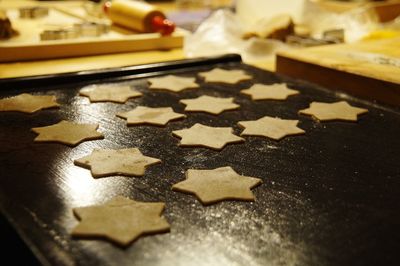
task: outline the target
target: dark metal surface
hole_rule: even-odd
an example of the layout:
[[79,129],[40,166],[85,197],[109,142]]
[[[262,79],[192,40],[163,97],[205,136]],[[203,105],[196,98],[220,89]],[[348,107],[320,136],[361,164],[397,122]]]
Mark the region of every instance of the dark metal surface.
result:
[[[143,93],[143,97],[129,100],[126,104],[104,103],[89,103],[87,98],[78,96],[78,91],[84,84],[67,84],[57,83],[45,89],[41,87],[0,90],[1,97],[27,92],[38,94],[55,94],[62,105],[60,109],[41,111],[31,115],[12,112],[0,112],[0,206],[3,214],[42,262],[56,265],[272,265],[398,265],[400,212],[400,114],[398,110],[385,108],[339,95],[301,82],[288,80],[289,87],[302,91],[300,95],[290,97],[287,101],[253,101],[238,92],[256,83],[271,84],[282,80],[277,75],[237,62],[213,63],[208,66],[203,64],[155,74],[173,73],[188,77],[217,66],[229,69],[243,69],[254,76],[254,80],[241,82],[236,85],[208,84],[197,77],[201,89],[174,93],[149,91],[144,72],[126,82]],[[117,195],[123,195],[136,200],[167,202],[164,215],[171,225],[171,233],[142,237],[125,250],[105,241],[74,239],[68,234],[77,223],[71,210],[75,207],[102,203]],[[221,151],[199,148],[184,148],[176,146],[179,140],[171,135],[172,131],[192,126],[197,122],[213,126],[232,126],[237,134],[241,132],[237,121],[257,119],[266,115],[300,120],[299,126],[306,131],[305,135],[285,138],[279,142],[259,137],[246,137],[245,143],[229,145]],[[231,165],[238,173],[261,178],[264,184],[254,189],[256,201],[252,203],[235,201],[224,202],[205,207],[193,196],[171,191],[171,185],[184,179],[186,169],[209,169]],[[127,127],[126,121],[115,116],[116,112],[127,111],[139,105],[154,107],[172,106],[176,112],[184,112],[180,99],[197,97],[204,94],[225,97],[235,97],[235,102],[242,106],[239,110],[225,112],[218,116],[200,113],[187,113],[186,119],[169,123],[166,127],[143,126]],[[117,176],[93,179],[88,170],[75,166],[73,160],[88,154],[95,148],[119,148],[138,147],[145,155],[162,159],[162,164],[151,166],[143,177],[135,178]],[[85,142],[73,148],[59,144],[32,143],[35,136],[29,129],[56,123],[62,119],[87,123],[98,123],[106,139]],[[298,115],[297,111],[305,108],[313,101],[333,102],[344,98],[351,104],[370,110],[356,123],[340,122],[318,123],[307,117]]]

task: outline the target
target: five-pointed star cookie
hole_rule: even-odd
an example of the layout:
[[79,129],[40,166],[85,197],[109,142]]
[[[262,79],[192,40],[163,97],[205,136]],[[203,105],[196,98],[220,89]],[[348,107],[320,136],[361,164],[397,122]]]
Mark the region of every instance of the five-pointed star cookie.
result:
[[297,127],[299,120],[287,120],[265,116],[265,117],[252,121],[241,121],[237,123],[246,129],[240,134],[243,135],[264,136],[272,139],[279,140],[289,135],[295,135],[304,134],[305,131]]
[[179,92],[186,89],[192,89],[197,88],[200,86],[195,82],[195,78],[189,77],[181,77],[172,75],[168,75],[166,76],[154,78],[150,78],[149,77],[148,82],[150,82],[150,89],[162,90],[166,90],[175,92]]
[[172,186],[173,190],[194,194],[204,205],[210,204],[225,200],[239,200],[252,201],[255,199],[251,189],[260,184],[262,180],[258,178],[238,175],[231,167],[222,167],[211,170],[197,170],[189,169],[186,173],[186,177],[187,179]]
[[67,121],[60,121],[59,123],[48,126],[43,127],[31,128],[35,133],[40,134],[33,140],[36,142],[58,142],[69,145],[75,146],[83,141],[87,140],[102,139],[104,136],[100,133],[96,131],[99,125],[95,124],[79,124]]
[[199,77],[200,76],[204,78],[206,82],[219,82],[231,84],[235,84],[239,82],[239,81],[248,80],[252,78],[251,76],[247,74],[242,70],[227,70],[219,68],[214,68],[213,70],[199,73]]
[[131,86],[125,85],[91,85],[80,90],[80,95],[89,97],[91,102],[101,102],[108,101],[120,103],[124,103],[130,98],[138,97],[143,94],[129,87]]
[[222,98],[203,95],[197,98],[193,99],[186,99],[180,100],[180,102],[186,105],[185,111],[200,111],[209,113],[214,114],[219,114],[226,110],[231,110],[238,109],[240,105],[233,103],[233,99],[235,99],[231,97],[229,98]]
[[60,107],[56,100],[55,96],[47,95],[33,95],[26,93],[25,93],[9,98],[0,99],[0,111],[15,111],[27,113],[33,113],[40,110],[49,108]]
[[289,89],[286,84],[283,83],[281,84],[266,85],[262,84],[255,84],[251,87],[248,89],[242,90],[241,93],[248,95],[250,95],[252,100],[264,100],[268,99],[277,100],[284,100],[288,98],[288,96],[298,94],[300,93],[297,90]]
[[210,127],[197,123],[191,127],[191,128],[173,131],[172,134],[181,138],[180,146],[200,146],[220,150],[224,148],[226,144],[230,143],[243,142],[244,139],[233,134],[232,133],[233,129],[230,127]]
[[119,196],[102,205],[74,208],[73,212],[78,219],[82,221],[72,230],[71,234],[75,237],[91,238],[93,237],[104,238],[122,246],[127,246],[142,235],[160,233],[169,231],[170,225],[161,215],[166,205],[161,202],[139,202]]
[[368,110],[366,109],[354,107],[350,105],[345,101],[340,101],[338,102],[332,103],[312,102],[309,108],[305,109],[299,111],[300,114],[304,114],[313,116],[316,119],[320,121],[342,120],[347,121],[357,121],[358,115],[368,112]]
[[143,176],[145,172],[146,167],[161,162],[159,159],[145,156],[136,148],[129,148],[127,149],[112,150],[110,149],[96,149],[89,155],[81,158],[74,161],[74,164],[85,168],[90,169],[93,177],[101,177],[114,175],[137,176]]
[[131,111],[119,113],[118,112],[117,116],[127,119],[127,124],[130,125],[145,124],[162,125],[166,125],[169,121],[179,119],[185,117],[185,114],[175,113],[171,107],[151,108],[149,107],[139,106]]

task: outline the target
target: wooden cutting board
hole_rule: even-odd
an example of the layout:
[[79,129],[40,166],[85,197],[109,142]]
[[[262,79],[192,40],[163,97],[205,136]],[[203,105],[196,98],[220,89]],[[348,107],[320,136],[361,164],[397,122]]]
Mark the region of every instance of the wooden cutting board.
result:
[[400,38],[388,39],[359,42],[361,43],[331,45],[285,51],[277,53],[276,70],[278,73],[316,83],[331,89],[348,92],[353,95],[388,104],[400,106]]

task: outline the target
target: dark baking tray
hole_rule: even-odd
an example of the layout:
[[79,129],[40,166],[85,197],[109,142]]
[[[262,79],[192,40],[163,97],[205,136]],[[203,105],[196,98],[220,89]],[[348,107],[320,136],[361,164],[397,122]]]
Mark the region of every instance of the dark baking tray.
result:
[[[363,101],[301,81],[289,79],[242,63],[238,55],[228,55],[222,57],[197,59],[116,69],[4,80],[0,81],[0,97],[4,97],[26,92],[38,94],[55,94],[61,104],[61,109],[45,110],[31,115],[14,112],[0,112],[0,206],[2,214],[42,264],[65,265],[397,265],[400,239],[400,113],[398,109]],[[164,215],[171,225],[171,232],[140,238],[127,248],[122,249],[106,241],[74,239],[68,234],[77,222],[71,210],[75,207],[103,203],[118,194],[140,201],[162,201],[167,203]],[[306,131],[306,135],[289,137],[279,141],[256,137],[245,137],[245,143],[228,145],[221,152],[204,148],[182,148],[177,145],[180,140],[170,135],[173,130],[189,127],[198,122],[213,126],[232,126],[237,135],[241,132],[237,121],[257,119],[266,115],[300,120],[299,126]],[[194,196],[171,191],[171,185],[184,179],[186,169],[211,169],[229,165],[241,174],[262,178],[263,184],[253,190],[256,197],[256,202],[227,201],[204,207]],[[217,116],[201,113],[187,113],[186,119],[169,123],[166,127],[144,126],[127,127],[125,120],[115,117],[116,112],[129,110],[139,105],[152,106],[171,106],[176,112],[185,112],[178,99],[191,98],[204,94],[232,98],[242,106],[239,110],[225,112]],[[118,176],[93,179],[88,170],[73,165],[73,160],[90,153],[93,148],[118,148],[138,147],[145,155],[162,159],[163,164],[151,166],[143,177],[133,178]],[[255,78],[232,85],[207,83],[197,76],[201,89],[176,93],[149,91],[146,77],[169,74],[192,76],[215,67],[230,69],[243,69]],[[73,148],[59,144],[33,143],[35,134],[29,129],[56,123],[62,119],[90,123],[98,123],[106,139],[85,142]],[[311,101],[333,102],[344,99],[353,105],[369,109],[369,113],[362,115],[357,123],[341,122],[319,123],[296,112],[307,107]],[[78,90],[87,84],[121,82],[130,84],[143,93],[143,97],[129,100],[126,104],[104,103],[89,103],[87,98],[78,96]],[[285,82],[302,93],[285,101],[254,101],[238,92],[256,83],[272,84],[277,82]]]

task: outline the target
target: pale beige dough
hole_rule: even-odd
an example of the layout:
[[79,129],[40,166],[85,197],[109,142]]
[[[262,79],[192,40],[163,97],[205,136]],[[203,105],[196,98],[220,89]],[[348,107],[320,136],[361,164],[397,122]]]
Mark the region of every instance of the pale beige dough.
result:
[[127,85],[91,85],[81,89],[79,93],[84,96],[89,97],[91,102],[105,102],[107,101],[119,103],[125,103],[128,99],[141,96],[143,94],[133,89]]
[[50,108],[55,108],[60,106],[56,101],[56,97],[51,95],[33,95],[26,93],[22,94],[8,98],[0,99],[0,111],[14,111],[28,113],[33,113],[40,110]]
[[182,138],[179,145],[182,146],[198,146],[210,148],[218,150],[222,150],[227,144],[232,143],[243,142],[244,139],[233,134],[233,129],[230,127],[210,127],[197,123],[190,128],[179,130],[173,131],[172,134],[181,138]]
[[250,189],[262,183],[261,179],[253,177],[239,175],[230,167],[223,167],[211,170],[198,170],[190,169],[186,171],[186,180],[175,184],[172,187],[173,190],[193,194],[205,205],[213,204],[214,203],[225,200],[236,200],[253,201],[256,199]]
[[252,76],[249,75],[244,72],[246,71],[240,70],[227,70],[219,68],[215,68],[210,71],[204,72],[199,73],[199,76],[205,79],[206,82],[218,82],[230,84],[235,84],[241,81],[252,79]]
[[245,135],[262,136],[274,139],[275,140],[279,140],[289,135],[295,135],[304,134],[305,131],[297,127],[299,120],[288,120],[266,116],[265,117],[252,121],[241,121],[237,123],[246,129],[240,135]]
[[163,107],[155,108],[139,106],[134,109],[130,111],[118,113],[117,116],[123,118],[127,119],[127,124],[130,125],[147,124],[158,125],[162,126],[166,125],[169,121],[184,118],[185,114],[175,113],[171,107]]
[[60,121],[59,123],[48,126],[32,128],[32,131],[39,134],[34,140],[36,142],[57,142],[68,145],[75,146],[82,142],[87,140],[101,139],[105,137],[100,133],[96,131],[99,125],[95,124],[80,124],[67,121]]
[[234,98],[230,97],[231,98],[226,98],[214,97],[204,95],[194,99],[184,99],[179,101],[186,105],[185,111],[198,112],[205,112],[218,115],[224,111],[238,109],[240,106],[237,104],[233,103]]
[[173,75],[167,75],[167,76],[152,78],[147,79],[147,80],[150,84],[149,89],[154,90],[165,90],[175,92],[179,92],[188,89],[194,89],[199,88],[199,85],[195,82],[195,78],[189,77],[181,77]]
[[258,84],[254,84],[253,86],[248,89],[242,90],[241,93],[251,96],[252,101],[253,100],[265,100],[269,99],[274,100],[284,100],[288,98],[289,96],[299,94],[298,90],[289,89],[286,84],[276,84],[270,85]]
[[169,223],[161,215],[165,207],[165,203],[159,202],[138,202],[121,196],[117,196],[104,204],[92,206],[74,208],[73,212],[80,221],[78,225],[71,232],[72,236],[80,238],[103,238],[121,246],[127,246],[142,235],[168,232],[170,227]]
[[357,121],[359,115],[368,112],[368,110],[363,108],[354,107],[350,105],[345,101],[340,101],[334,103],[312,102],[309,108],[305,109],[299,111],[300,114],[310,115],[314,118],[320,121],[342,120],[345,121]]
[[147,167],[154,164],[162,162],[158,159],[146,156],[145,156],[136,148],[129,148],[125,149],[120,149],[116,150],[108,149],[95,149],[90,155],[74,160],[74,164],[91,170],[92,177],[101,177],[114,175],[137,176],[143,176]]

